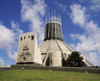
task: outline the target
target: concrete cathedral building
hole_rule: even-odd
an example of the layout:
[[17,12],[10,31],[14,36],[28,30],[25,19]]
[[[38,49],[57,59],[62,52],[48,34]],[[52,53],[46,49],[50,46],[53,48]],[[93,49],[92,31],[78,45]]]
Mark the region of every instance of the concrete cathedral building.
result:
[[69,54],[73,51],[75,50],[72,49],[66,44],[65,43],[63,40],[62,30],[61,23],[61,18],[57,18],[54,16],[55,17],[52,16],[49,20],[48,18],[45,26],[45,34],[44,41],[42,45],[40,45],[40,49],[42,58],[42,63],[43,65],[52,66],[62,66],[63,65],[63,61],[66,60],[67,60],[68,54]]
[[[68,57],[68,55],[72,53],[74,50],[67,45],[63,40],[62,29],[61,21],[61,17],[52,16],[52,17],[46,19],[45,30],[44,42],[38,47],[37,41],[37,37],[35,32],[25,33],[26,34],[21,34],[19,40],[19,44],[17,58],[17,64],[32,64],[36,63],[41,64],[45,66],[50,66],[59,67],[64,66],[64,61],[66,61]],[[81,56],[83,57],[83,61],[89,66],[92,66],[92,64],[87,61],[85,57],[86,56]]]

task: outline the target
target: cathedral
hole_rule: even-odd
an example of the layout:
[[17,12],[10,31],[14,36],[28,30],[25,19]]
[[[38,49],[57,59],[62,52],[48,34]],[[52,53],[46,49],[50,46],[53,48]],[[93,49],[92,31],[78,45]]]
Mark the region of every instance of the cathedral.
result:
[[[51,16],[53,17],[48,17],[50,18],[46,19],[45,30],[44,42],[39,46],[38,45],[37,37],[35,32],[31,32],[22,34],[20,35],[19,40],[18,50],[17,59],[16,63],[19,64],[32,64],[36,63],[44,66],[61,67],[64,66],[64,61],[66,61],[68,57],[68,55],[75,51],[76,50],[74,50],[63,41],[62,26],[61,21],[61,17]],[[88,65],[86,66],[91,66],[93,65],[89,62],[87,60],[85,56],[81,56],[83,57],[83,61]]]

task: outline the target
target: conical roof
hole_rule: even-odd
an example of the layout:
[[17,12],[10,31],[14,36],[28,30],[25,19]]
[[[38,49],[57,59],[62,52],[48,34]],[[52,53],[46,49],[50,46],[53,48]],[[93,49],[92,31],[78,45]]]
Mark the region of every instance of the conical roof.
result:
[[69,54],[73,51],[75,51],[73,49],[69,47],[66,43],[63,42],[65,41],[58,40],[54,39],[56,40],[51,39],[51,40],[44,41],[44,42],[41,46],[40,44],[40,49],[41,53],[53,52],[57,51],[61,51],[63,53]]
[[44,42],[41,46],[40,44],[40,48],[42,59],[42,63],[43,65],[54,66],[58,66],[56,67],[60,66],[64,65],[62,63],[64,62],[62,61],[64,58],[64,61],[67,60],[68,55],[71,54],[72,51],[75,51],[72,49],[66,44],[62,41],[60,40],[54,39],[49,40],[44,41]]

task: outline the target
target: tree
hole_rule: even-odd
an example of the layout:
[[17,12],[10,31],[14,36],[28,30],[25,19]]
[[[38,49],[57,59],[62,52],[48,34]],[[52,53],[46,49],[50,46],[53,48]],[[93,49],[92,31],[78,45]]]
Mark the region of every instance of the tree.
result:
[[69,55],[67,60],[66,61],[66,66],[71,67],[79,67],[86,66],[86,65],[83,61],[83,57],[79,56],[82,55],[78,52],[76,51],[74,52],[73,52]]

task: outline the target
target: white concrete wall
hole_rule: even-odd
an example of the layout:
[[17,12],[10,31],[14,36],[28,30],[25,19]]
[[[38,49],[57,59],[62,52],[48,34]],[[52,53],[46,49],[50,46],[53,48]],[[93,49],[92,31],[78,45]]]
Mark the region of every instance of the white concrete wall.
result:
[[55,51],[57,52],[53,52],[51,58],[52,56],[52,65],[51,66],[57,67],[61,67],[62,66],[62,62],[61,51]]
[[[38,47],[37,40],[36,32],[28,32],[30,33],[25,33],[20,35],[19,40],[18,51],[16,64],[17,63],[24,62],[22,63],[27,62],[35,62],[41,64],[42,63],[41,54]],[[32,55],[30,57],[26,57],[26,61],[24,61],[23,57],[21,60],[20,55],[22,55],[23,49],[26,45],[29,49],[28,51],[30,52],[28,53]],[[31,36],[34,36],[34,39],[32,40],[31,41]],[[22,41],[21,39],[22,36]],[[26,37],[25,39],[23,38]],[[29,38],[29,36],[30,36],[30,37]]]

